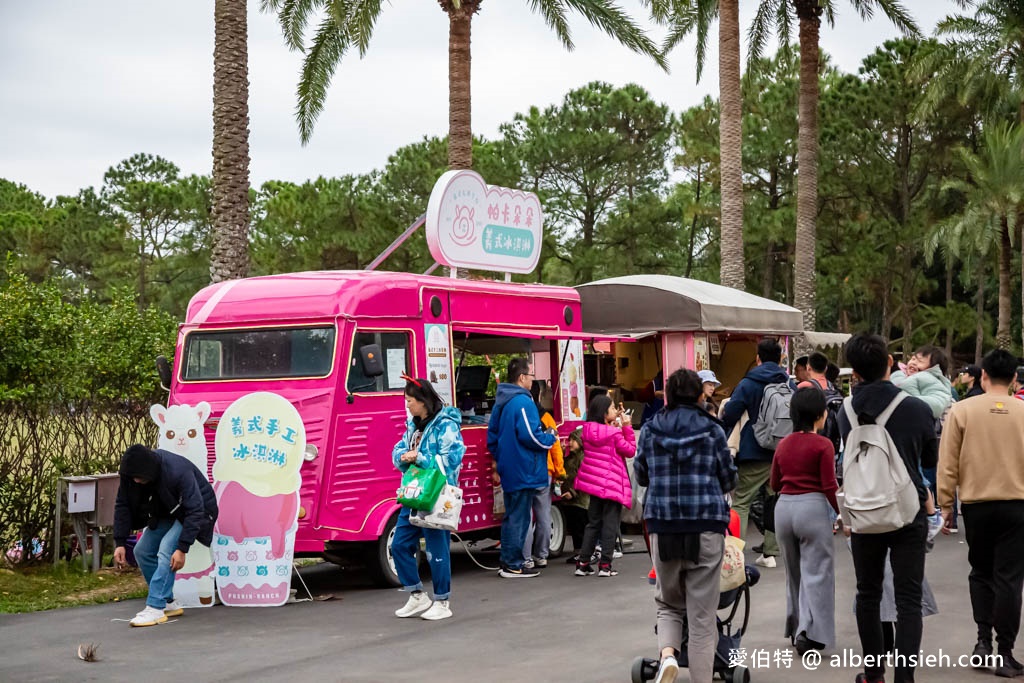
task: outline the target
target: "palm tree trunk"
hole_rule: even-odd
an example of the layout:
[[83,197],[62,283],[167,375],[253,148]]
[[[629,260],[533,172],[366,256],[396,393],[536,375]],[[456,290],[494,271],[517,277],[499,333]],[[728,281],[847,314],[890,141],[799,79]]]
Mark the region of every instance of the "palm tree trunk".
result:
[[450,23],[449,30],[449,124],[448,163],[450,169],[472,169],[472,141],[470,88],[471,84],[471,19],[479,2],[464,2],[458,7],[452,7],[448,13]]
[[719,0],[719,14],[720,134],[721,209],[720,232],[720,281],[722,285],[745,290],[745,279],[743,225],[742,144],[742,110],[740,70],[739,0]]
[[817,159],[818,136],[817,113],[819,94],[818,78],[820,11],[817,0],[796,0],[795,4],[800,23],[799,35],[800,47],[798,164],[795,278],[795,306],[803,312],[804,330],[816,329],[816,259]]
[[1001,220],[1000,234],[999,267],[998,318],[996,340],[998,349],[1009,349],[1011,344],[1010,322],[1011,318],[1011,295],[1010,291],[1012,248],[1008,218],[1004,215]]
[[213,164],[212,183],[213,205],[213,242],[210,267],[211,281],[215,282],[246,277],[249,269],[249,173],[247,47],[247,9],[245,0],[215,0],[215,32],[213,110]]
[[979,366],[981,361],[984,347],[985,334],[984,323],[985,286],[986,280],[986,270],[985,257],[979,254],[977,271],[978,287],[976,299],[976,343],[974,364]]

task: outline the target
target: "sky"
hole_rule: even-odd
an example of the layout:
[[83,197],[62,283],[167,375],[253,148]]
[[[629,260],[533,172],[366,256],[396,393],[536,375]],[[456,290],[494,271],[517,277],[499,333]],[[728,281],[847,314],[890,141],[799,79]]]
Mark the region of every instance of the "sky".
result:
[[[0,0],[0,175],[49,197],[102,185],[105,170],[139,151],[159,155],[176,163],[184,174],[209,174],[212,167],[212,82],[214,29],[212,0],[145,2],[138,0]],[[378,23],[365,58],[350,53],[337,71],[310,144],[302,147],[294,117],[295,91],[302,55],[287,50],[274,16],[259,13],[257,0],[249,0],[249,50],[251,183],[255,188],[270,178],[300,182],[310,178],[367,172],[385,165],[388,155],[405,144],[447,133],[447,17],[434,0],[390,0]],[[485,0],[472,25],[472,119],[474,134],[495,138],[500,125],[530,107],[557,104],[568,91],[597,79],[619,85],[635,81],[676,112],[698,103],[707,93],[717,96],[717,24],[713,26],[704,76],[697,84],[693,40],[682,44],[670,56],[670,73],[665,73],[649,59],[635,55],[581,20],[572,22],[575,51],[567,51],[525,0]],[[868,23],[861,20],[847,0],[839,0],[836,28],[822,27],[821,44],[838,68],[854,73],[865,56],[898,33],[880,14]],[[938,20],[956,11],[953,0],[903,0],[925,34],[931,35]],[[756,2],[741,0],[741,27],[748,27]],[[637,0],[624,0],[622,5],[644,18]],[[643,20],[656,39],[662,33]]]

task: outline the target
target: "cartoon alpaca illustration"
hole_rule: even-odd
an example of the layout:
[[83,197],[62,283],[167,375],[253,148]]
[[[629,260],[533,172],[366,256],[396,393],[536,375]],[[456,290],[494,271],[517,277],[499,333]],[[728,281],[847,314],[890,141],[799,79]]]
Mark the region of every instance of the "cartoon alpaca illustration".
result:
[[475,236],[475,210],[469,206],[456,206],[451,235],[454,242],[461,246],[468,246],[473,240]]
[[[208,402],[200,402],[195,407],[185,404],[166,407],[156,404],[151,406],[150,415],[160,430],[158,444],[160,449],[182,456],[194,464],[204,475],[208,475],[208,461],[207,446],[204,431],[204,424],[212,412]],[[196,541],[189,550],[184,567],[176,573],[174,596],[186,607],[211,606],[214,600],[214,561],[210,549]]]

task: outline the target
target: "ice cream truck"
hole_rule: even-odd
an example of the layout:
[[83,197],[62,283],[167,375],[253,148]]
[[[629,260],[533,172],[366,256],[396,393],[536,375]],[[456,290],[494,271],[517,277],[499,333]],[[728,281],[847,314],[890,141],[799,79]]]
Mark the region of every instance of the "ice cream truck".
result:
[[390,456],[406,422],[403,373],[428,379],[446,403],[459,406],[464,415],[462,432],[467,449],[459,481],[465,494],[459,532],[471,537],[500,525],[494,509],[493,461],[486,449],[487,420],[493,401],[493,371],[487,362],[501,353],[531,356],[538,381],[549,383],[554,394],[553,412],[566,434],[584,411],[583,343],[596,338],[583,332],[579,293],[572,288],[455,277],[461,268],[526,273],[535,270],[541,246],[541,208],[534,194],[485,185],[476,173],[448,172],[437,182],[424,221],[431,251],[438,263],[451,268],[451,277],[367,270],[310,272],[255,277],[210,285],[193,296],[178,332],[173,368],[169,373],[170,404],[210,403],[211,413],[204,427],[212,467],[215,429],[226,408],[241,395],[264,390],[286,397],[298,410],[305,426],[307,447],[301,473],[296,551],[298,555],[358,556],[381,583],[399,585],[389,549],[399,510],[395,495],[400,479]]
[[[642,402],[651,399],[652,383],[659,375],[666,376],[680,367],[714,371],[722,384],[720,398],[724,398],[754,364],[757,342],[765,336],[779,337],[788,357],[789,337],[803,333],[803,315],[798,309],[742,291],[697,280],[664,275],[634,275],[597,281],[578,286],[587,329],[597,333],[632,338],[636,343],[597,343],[586,357],[588,382],[620,387]],[[642,410],[634,410],[634,418],[639,420]]]

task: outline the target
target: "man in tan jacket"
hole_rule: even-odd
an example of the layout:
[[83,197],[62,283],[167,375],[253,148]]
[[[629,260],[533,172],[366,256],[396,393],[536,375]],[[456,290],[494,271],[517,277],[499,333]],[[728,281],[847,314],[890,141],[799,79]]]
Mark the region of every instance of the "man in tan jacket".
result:
[[945,522],[944,534],[949,532],[955,493],[959,487],[971,568],[969,583],[974,619],[978,628],[978,640],[973,654],[985,657],[992,654],[992,632],[994,627],[1001,663],[996,671],[996,676],[1013,677],[1024,675],[1024,667],[1013,656],[1013,649],[1020,625],[1024,576],[1024,402],[1010,396],[1009,387],[1014,378],[1017,359],[1007,351],[999,350],[987,354],[982,363],[981,385],[985,393],[954,404],[945,424],[941,441],[938,471],[938,500]]

